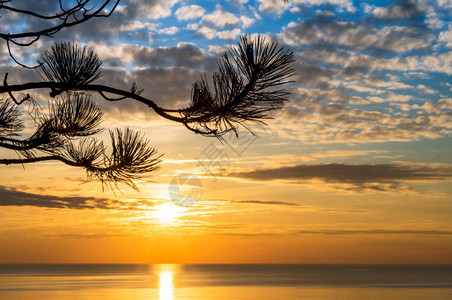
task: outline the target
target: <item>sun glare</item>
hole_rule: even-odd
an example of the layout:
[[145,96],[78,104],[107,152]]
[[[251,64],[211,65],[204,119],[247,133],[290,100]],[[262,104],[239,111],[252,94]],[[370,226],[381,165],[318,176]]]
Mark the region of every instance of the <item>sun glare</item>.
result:
[[183,208],[175,205],[171,203],[164,203],[166,204],[159,205],[155,207],[154,215],[160,222],[165,223],[169,223],[173,221],[178,218],[183,211]]
[[170,271],[166,271],[159,274],[159,300],[172,300],[174,299],[173,292],[174,289],[173,284],[173,273]]
[[174,300],[174,290],[175,290],[174,286],[173,277],[177,273],[178,269],[178,265],[164,264],[162,265],[155,265],[155,270],[159,277],[159,300]]

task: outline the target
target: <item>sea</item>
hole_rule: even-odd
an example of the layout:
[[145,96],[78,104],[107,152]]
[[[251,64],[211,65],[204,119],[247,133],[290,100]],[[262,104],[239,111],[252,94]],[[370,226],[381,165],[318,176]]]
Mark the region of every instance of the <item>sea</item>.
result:
[[452,265],[322,265],[300,264],[173,264],[156,265],[137,264],[0,264],[0,299],[56,299],[60,300],[71,299],[156,299],[160,300],[193,299],[199,300],[208,299],[452,299]]

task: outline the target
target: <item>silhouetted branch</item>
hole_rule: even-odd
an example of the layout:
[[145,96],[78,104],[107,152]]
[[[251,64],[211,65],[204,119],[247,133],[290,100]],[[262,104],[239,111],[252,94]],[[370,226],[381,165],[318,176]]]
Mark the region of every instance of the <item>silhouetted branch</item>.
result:
[[263,123],[263,120],[271,118],[268,112],[281,108],[288,97],[289,93],[279,87],[290,82],[289,78],[295,74],[292,64],[294,60],[293,53],[274,43],[268,43],[261,35],[253,40],[248,36],[244,36],[236,48],[223,56],[218,63],[219,70],[213,74],[213,82],[214,86],[212,91],[205,76],[193,85],[192,102],[190,106],[179,113],[186,118],[186,126],[191,130],[202,135],[218,137],[232,130],[237,133],[237,126],[247,121]]
[[[262,35],[255,38],[244,36],[238,45],[222,57],[218,63],[218,71],[213,73],[213,89],[209,86],[206,74],[193,84],[191,103],[188,107],[179,109],[168,109],[160,107],[152,100],[142,96],[142,92],[134,82],[130,90],[123,90],[108,86],[91,83],[100,77],[100,61],[94,52],[68,42],[56,44],[42,54],[40,63],[43,81],[9,85],[5,74],[0,93],[7,93],[10,99],[3,103],[5,129],[9,126],[18,132],[21,123],[16,120],[18,110],[10,105],[21,105],[24,101],[34,99],[28,94],[18,101],[12,93],[38,89],[49,89],[51,101],[48,114],[41,114],[38,108],[34,118],[36,125],[36,131],[23,141],[6,135],[0,138],[0,147],[16,151],[22,156],[17,159],[0,159],[1,164],[27,163],[50,160],[57,160],[71,166],[85,167],[88,180],[96,178],[104,184],[124,183],[136,189],[134,182],[142,174],[156,170],[161,156],[155,156],[157,152],[142,135],[129,129],[110,131],[112,153],[108,156],[103,143],[91,137],[100,131],[98,127],[101,121],[102,113],[85,92],[95,92],[108,101],[122,101],[126,99],[132,99],[148,106],[163,118],[183,124],[187,129],[198,134],[220,138],[229,131],[234,131],[237,135],[237,127],[242,126],[249,130],[246,124],[250,122],[261,123],[270,118],[270,112],[281,108],[290,94],[281,87],[288,83],[294,72],[292,65],[294,61],[292,52],[274,43],[268,43]],[[0,119],[2,113],[0,106]]]
[[[43,79],[50,82],[58,82],[68,87],[65,91],[73,89],[82,84],[87,84],[97,79],[101,76],[98,70],[101,65],[100,61],[96,54],[91,50],[87,50],[86,47],[81,48],[80,46],[74,43],[63,42],[53,45],[50,50],[46,50],[41,56],[42,61],[38,61],[44,74]],[[51,96],[53,97],[61,93],[61,91],[53,90]]]
[[112,154],[106,160],[107,163],[103,166],[95,166],[87,170],[91,176],[95,176],[104,183],[107,182],[112,182],[116,183],[121,182],[127,184],[137,190],[137,188],[133,181],[140,178],[136,175],[153,171],[158,169],[158,165],[161,161],[160,156],[156,157],[157,150],[149,147],[149,142],[139,132],[135,132],[127,128],[124,130],[117,129],[114,131],[110,131]]
[[92,135],[100,131],[98,127],[101,121],[102,113],[100,109],[95,106],[88,96],[76,94],[54,100],[49,109],[49,115],[41,115],[36,121],[36,129],[27,139],[15,139],[8,137],[0,137],[0,147],[16,151],[21,155],[28,157],[34,157],[36,153],[42,152],[54,154],[63,152],[70,139],[75,138]]
[[[135,84],[130,91],[126,91],[103,85],[87,84],[100,76],[97,72],[99,64],[94,54],[73,46],[58,47],[58,56],[64,57],[78,50],[77,68],[70,69],[64,64],[52,64],[52,72],[49,63],[43,64],[42,68],[49,78],[48,82],[33,82],[16,85],[7,85],[6,80],[0,88],[0,93],[33,89],[48,88],[52,90],[49,96],[54,96],[64,91],[78,90],[98,92],[106,101],[119,101],[127,98],[136,100],[147,105],[163,118],[181,123],[194,132],[205,135],[218,137],[231,130],[236,131],[236,127],[244,122],[248,121],[261,123],[266,119],[270,119],[268,112],[281,108],[288,97],[289,93],[279,87],[290,82],[289,78],[295,74],[291,64],[294,62],[293,53],[273,43],[267,43],[263,37],[259,36],[253,40],[249,37],[244,36],[237,48],[224,55],[218,63],[219,71],[213,74],[214,90],[211,90],[205,77],[193,84],[192,102],[189,107],[177,110],[164,109],[151,100],[141,96]],[[88,75],[79,79],[76,75],[79,69],[88,69]],[[106,93],[121,96],[118,98],[107,97]],[[79,52],[90,53],[84,56]]]
[[89,95],[79,94],[73,95],[56,99],[54,103],[51,107],[51,116],[48,121],[53,131],[58,133],[67,137],[80,137],[94,135],[102,129],[98,128],[104,113],[89,99]]
[[13,3],[10,1],[0,1],[0,12],[3,10],[13,13],[16,19],[30,18],[34,21],[38,20],[47,21],[47,25],[43,29],[35,30],[31,29],[27,31],[15,33],[7,32],[0,32],[0,38],[7,42],[8,51],[12,59],[19,65],[23,67],[30,68],[24,64],[20,63],[13,55],[10,47],[10,43],[20,46],[30,46],[42,38],[40,37],[52,37],[62,29],[72,27],[83,23],[93,18],[106,17],[110,16],[119,4],[119,0],[106,0],[100,3],[92,0],[77,0],[72,7],[65,9],[63,5],[63,1],[59,0],[59,4],[61,12],[58,12],[53,15],[45,15],[39,14],[30,10],[21,9],[10,5],[6,5],[6,3]]
[[[53,22],[49,22],[49,26],[41,30],[16,33],[0,33],[0,38],[16,42],[16,40],[26,38],[37,38],[38,41],[41,36],[46,36],[50,37],[62,29],[77,25],[97,17],[109,17],[118,5],[120,0],[113,1],[109,0],[104,1],[96,10],[87,8],[91,1],[92,0],[86,0],[84,1],[77,1],[77,5],[65,11],[60,0],[60,8],[63,13],[58,13],[53,16],[46,16],[35,13],[31,11],[18,9],[7,5],[1,4],[0,9],[14,12],[20,15],[26,15],[51,21],[60,20],[60,21],[56,26]],[[104,10],[110,5],[112,6],[106,14]],[[78,20],[77,15],[81,13],[82,17]]]
[[133,181],[140,178],[136,175],[154,171],[160,167],[158,165],[161,161],[161,156],[156,156],[157,152],[154,148],[149,147],[149,142],[138,132],[128,129],[122,130],[118,129],[110,132],[113,150],[111,155],[107,157],[102,143],[99,143],[93,139],[86,139],[81,141],[78,146],[71,144],[67,147],[67,153],[15,159],[0,159],[0,164],[22,164],[56,160],[71,166],[84,168],[87,173],[87,180],[94,178],[99,179],[103,184],[114,183],[124,183],[137,190],[139,190]]
[[20,119],[20,111],[8,98],[4,97],[0,101],[0,141],[6,137],[17,135],[23,128],[23,123]]
[[29,137],[23,140],[11,138],[13,132],[22,129],[22,124],[18,119],[19,113],[10,100],[2,100],[0,104],[0,147],[15,151],[22,157],[14,159],[0,159],[0,164],[21,164],[55,160],[59,161],[71,166],[82,167],[87,171],[87,181],[97,177],[102,183],[124,183],[137,190],[139,190],[133,181],[139,179],[139,175],[156,170],[161,160],[155,149],[150,147],[148,141],[140,133],[129,129],[110,131],[111,143],[112,150],[110,155],[106,155],[106,149],[102,143],[93,138],[85,138],[76,141],[77,138],[93,135],[101,130],[98,127],[103,114],[86,95],[80,94],[57,98],[49,109],[49,115],[41,117],[34,133]]
[[62,13],[57,14],[49,16],[42,15],[28,10],[24,10],[4,5],[4,3],[8,2],[12,2],[10,1],[2,1],[0,5],[0,9],[3,9],[18,13],[24,15],[29,15],[36,18],[48,20],[57,19],[64,19],[67,15],[72,14],[77,11],[84,7],[90,0],[86,0],[82,2],[80,2],[75,6],[66,11],[63,7],[61,0],[59,2]]
[[112,183],[124,183],[137,190],[134,180],[139,179],[139,174],[151,172],[159,168],[158,164],[161,162],[161,156],[157,156],[157,151],[153,148],[149,147],[149,141],[144,138],[141,134],[127,128],[123,130],[119,129],[110,132],[112,151],[111,155],[106,155],[103,143],[100,143],[93,139],[89,139],[82,140],[78,146],[71,144],[67,150],[67,160],[74,164],[85,168],[87,172],[87,179],[98,178],[103,184]]
[[[31,100],[31,96],[28,94],[25,96],[19,101],[18,101],[12,93],[13,92],[9,91],[7,92],[10,98],[15,104],[20,105],[24,102],[28,100]],[[7,86],[7,83],[8,73],[5,73],[5,75],[3,83],[4,86]]]

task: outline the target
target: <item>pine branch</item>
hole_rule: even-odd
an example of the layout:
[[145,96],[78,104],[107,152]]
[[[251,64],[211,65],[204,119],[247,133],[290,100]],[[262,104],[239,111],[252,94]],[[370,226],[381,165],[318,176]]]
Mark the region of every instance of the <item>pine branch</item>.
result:
[[[43,79],[49,82],[57,82],[66,86],[65,92],[75,89],[80,85],[90,83],[102,76],[98,70],[102,64],[93,50],[89,50],[74,43],[63,42],[54,44],[50,49],[45,51],[41,56],[41,61],[38,61],[44,74]],[[53,91],[53,97],[62,92],[60,91]]]
[[213,74],[214,91],[211,90],[205,77],[193,85],[192,102],[190,106],[180,112],[186,119],[186,127],[202,135],[218,137],[232,130],[237,133],[237,126],[245,122],[263,123],[263,120],[271,118],[269,112],[281,108],[288,99],[289,93],[282,89],[281,85],[291,83],[290,79],[295,73],[292,65],[294,61],[293,53],[274,43],[269,43],[260,35],[253,40],[248,36],[242,37],[240,43],[222,58],[218,63],[219,71]]
[[[157,156],[157,152],[142,135],[129,129],[110,131],[112,152],[108,155],[103,143],[91,137],[99,132],[102,113],[85,92],[96,92],[107,101],[121,101],[127,99],[132,99],[147,105],[163,118],[182,124],[188,129],[200,135],[219,137],[230,131],[237,132],[237,126],[246,126],[247,122],[262,123],[271,117],[270,112],[281,108],[288,99],[289,93],[281,86],[291,82],[290,78],[294,74],[293,65],[294,60],[292,52],[274,43],[269,43],[261,36],[253,38],[244,35],[237,47],[225,54],[218,62],[218,71],[213,74],[213,89],[209,86],[206,74],[193,84],[191,104],[187,108],[177,109],[166,109],[159,106],[152,100],[142,96],[141,92],[134,83],[130,90],[123,90],[108,86],[91,83],[100,77],[100,61],[93,51],[81,47],[73,43],[60,43],[55,45],[41,56],[42,82],[30,82],[22,84],[8,85],[6,73],[0,92],[9,95],[0,105],[0,147],[16,151],[21,156],[17,159],[1,159],[0,164],[28,163],[51,160],[57,160],[71,166],[83,167],[87,173],[87,180],[98,179],[104,184],[113,184],[124,183],[138,190],[134,182],[142,174],[157,170],[161,156]],[[18,132],[21,128],[18,106],[34,99],[28,94],[20,100],[16,99],[13,93],[36,89],[49,89],[52,100],[48,114],[42,114],[38,106],[33,106],[36,110],[33,118],[36,124],[36,130],[31,136],[23,140],[12,138],[12,134]]]
[[21,114],[17,106],[11,100],[4,96],[0,101],[0,142],[4,137],[8,137],[16,135],[24,128],[23,122],[19,118]]
[[[84,2],[79,1],[74,7],[68,10],[61,9],[63,12],[59,14],[55,14],[53,17],[49,17],[37,14],[31,11],[25,10],[21,10],[5,5],[0,5],[0,9],[10,10],[23,15],[29,15],[40,19],[57,20],[61,21],[56,25],[51,22],[48,27],[41,30],[16,33],[0,33],[0,38],[2,39],[11,41],[16,43],[15,40],[26,38],[37,38],[33,43],[40,39],[43,36],[52,36],[64,28],[75,26],[97,17],[109,17],[119,4],[119,0],[114,1],[108,0],[103,2],[97,9],[94,10],[86,8],[90,1],[91,0],[83,1]],[[107,13],[103,12],[111,3],[112,7]],[[77,19],[76,14],[82,11],[82,17]]]

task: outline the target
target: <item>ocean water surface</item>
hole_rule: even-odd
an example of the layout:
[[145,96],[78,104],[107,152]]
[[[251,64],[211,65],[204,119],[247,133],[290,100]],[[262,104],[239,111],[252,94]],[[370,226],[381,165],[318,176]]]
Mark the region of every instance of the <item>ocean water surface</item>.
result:
[[0,264],[0,299],[151,299],[167,300],[184,299],[362,299],[452,299],[452,265],[311,265],[207,264],[193,265],[90,264]]

